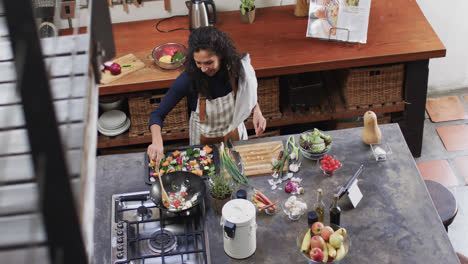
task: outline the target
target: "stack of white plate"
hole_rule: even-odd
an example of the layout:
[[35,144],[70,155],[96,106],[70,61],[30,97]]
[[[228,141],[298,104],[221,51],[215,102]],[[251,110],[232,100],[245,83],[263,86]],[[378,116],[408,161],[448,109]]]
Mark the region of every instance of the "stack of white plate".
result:
[[119,110],[112,110],[104,113],[99,117],[97,127],[100,133],[106,136],[116,136],[125,132],[129,128],[131,123],[129,118],[127,117],[125,113]]

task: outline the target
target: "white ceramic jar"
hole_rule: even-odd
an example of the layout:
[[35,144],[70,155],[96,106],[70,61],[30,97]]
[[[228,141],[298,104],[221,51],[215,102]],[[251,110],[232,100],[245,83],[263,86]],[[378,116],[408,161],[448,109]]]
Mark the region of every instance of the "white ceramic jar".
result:
[[256,249],[256,215],[255,206],[250,201],[243,199],[235,199],[228,202],[223,206],[221,222],[223,234],[224,249],[227,255],[236,259],[243,259],[252,255]]

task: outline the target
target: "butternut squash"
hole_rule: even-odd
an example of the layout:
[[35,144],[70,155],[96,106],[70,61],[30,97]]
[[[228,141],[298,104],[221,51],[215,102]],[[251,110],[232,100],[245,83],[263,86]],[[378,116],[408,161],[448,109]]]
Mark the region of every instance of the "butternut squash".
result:
[[377,118],[376,114],[372,111],[367,111],[364,115],[364,127],[362,131],[361,137],[364,143],[367,144],[375,144],[380,142],[381,138],[381,132],[378,126],[377,122]]

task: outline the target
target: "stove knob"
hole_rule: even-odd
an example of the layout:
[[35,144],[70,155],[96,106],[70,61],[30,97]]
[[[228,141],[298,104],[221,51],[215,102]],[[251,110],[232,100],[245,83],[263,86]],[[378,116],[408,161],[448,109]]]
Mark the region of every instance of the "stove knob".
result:
[[117,257],[118,259],[122,259],[123,258],[123,254],[124,253],[121,252],[117,253]]
[[118,228],[122,229],[123,227],[123,222],[119,222],[117,225],[117,229]]
[[118,251],[123,251],[123,245],[118,245],[117,248]]
[[117,242],[119,243],[123,243],[123,236],[122,238],[121,236],[117,238]]
[[122,230],[118,230],[117,233],[117,235],[122,236],[123,235],[123,231]]

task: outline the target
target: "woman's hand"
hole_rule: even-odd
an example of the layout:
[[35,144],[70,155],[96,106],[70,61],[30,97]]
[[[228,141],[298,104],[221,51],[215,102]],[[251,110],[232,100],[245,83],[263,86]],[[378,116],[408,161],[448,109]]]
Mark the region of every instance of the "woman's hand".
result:
[[263,116],[259,106],[258,103],[257,104],[254,108],[253,117],[253,123],[255,130],[256,136],[258,136],[262,134],[265,130],[266,126],[266,120]]
[[164,150],[162,138],[161,133],[161,127],[158,125],[152,125],[150,129],[151,129],[152,139],[152,144],[149,145],[147,150],[147,154],[149,158],[150,161],[154,161],[155,163],[155,168],[159,168],[160,162],[163,159],[164,155]]
[[164,155],[164,149],[162,145],[152,144],[151,143],[148,147],[147,152],[149,159],[155,162],[155,168],[159,168],[160,162],[162,159]]

